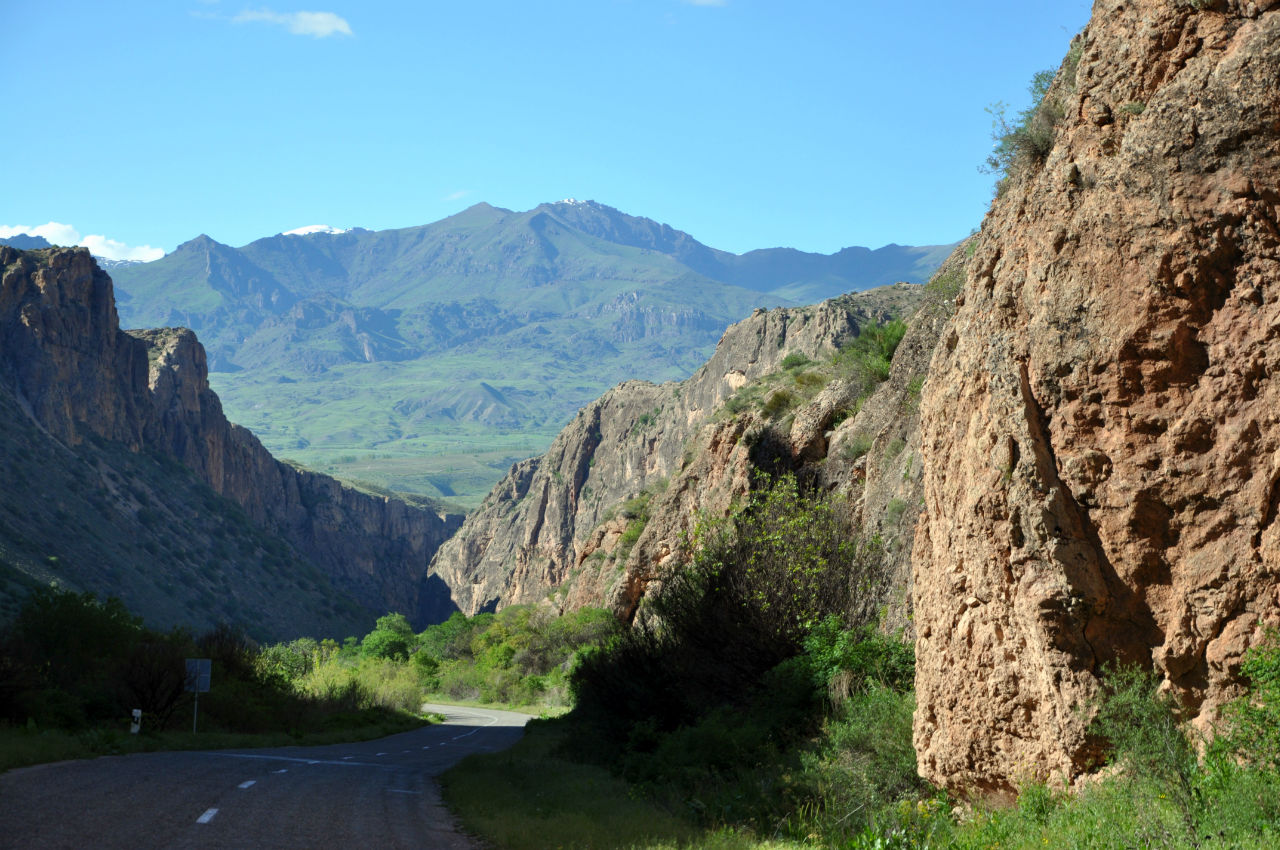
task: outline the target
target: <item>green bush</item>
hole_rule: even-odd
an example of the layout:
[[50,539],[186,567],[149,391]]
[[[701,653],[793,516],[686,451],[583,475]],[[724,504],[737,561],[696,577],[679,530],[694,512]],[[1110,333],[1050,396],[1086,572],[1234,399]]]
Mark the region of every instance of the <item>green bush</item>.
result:
[[801,836],[817,833],[827,846],[858,846],[864,835],[873,840],[864,846],[875,846],[874,837],[900,840],[902,844],[884,844],[880,846],[933,846],[927,840],[945,818],[944,810],[925,797],[929,789],[918,775],[912,736],[913,694],[875,684],[846,703],[825,725],[822,748],[801,755],[802,769],[795,794],[798,809],[806,815],[791,830]]
[[867,324],[861,328],[858,336],[850,343],[841,348],[833,358],[838,374],[845,378],[861,382],[863,386],[861,394],[868,394],[875,386],[888,378],[892,358],[907,329],[906,323],[898,318],[881,325]]
[[377,619],[375,629],[361,641],[361,654],[367,657],[403,661],[407,660],[415,640],[415,636],[407,619],[402,613],[392,613]]
[[848,629],[838,617],[829,616],[815,625],[804,640],[805,656],[815,685],[832,696],[837,704],[847,701],[853,693],[864,692],[874,686],[902,692],[909,691],[913,682],[915,661],[913,646],[898,636],[883,635],[870,626]]
[[985,171],[998,175],[1001,182],[1017,170],[1036,166],[1044,161],[1054,144],[1057,128],[1065,115],[1062,103],[1047,96],[1054,78],[1053,70],[1044,70],[1035,74],[1028,89],[1032,105],[1019,113],[1011,123],[1006,116],[1006,107],[1002,102],[987,108],[993,119],[993,137],[995,145],[986,162]]
[[763,413],[770,418],[778,418],[794,407],[798,400],[795,394],[786,389],[778,389],[769,395],[762,409]]
[[648,599],[635,625],[602,650],[585,657],[572,679],[580,714],[596,719],[609,735],[625,738],[632,723],[651,720],[659,730],[669,731],[694,722],[706,712],[747,698],[768,671],[802,651],[804,638],[815,624],[833,614],[852,628],[872,621],[882,582],[877,547],[861,542],[849,522],[847,507],[833,497],[802,492],[794,476],[784,476],[760,490],[729,521],[700,523],[693,538],[697,553],[691,565],[665,574],[661,592]]
[[17,617],[0,639],[0,718],[24,725],[30,718],[42,726],[75,729],[127,715],[127,691],[123,675],[140,642],[151,636],[142,628],[141,619],[131,614],[118,599],[97,600],[91,593],[75,594],[50,586],[31,591]]
[[1280,634],[1271,629],[1262,643],[1247,653],[1240,669],[1250,684],[1250,694],[1235,701],[1226,709],[1224,726],[1219,737],[1218,746],[1227,750],[1237,758],[1260,769],[1280,771]]
[[785,370],[789,370],[804,366],[811,362],[807,356],[800,352],[790,352],[784,358],[781,363],[781,369]]
[[868,453],[873,444],[873,438],[868,434],[857,434],[845,444],[841,451],[841,455],[845,460],[852,461],[862,457]]
[[1159,678],[1151,672],[1135,667],[1115,667],[1107,670],[1104,682],[1104,693],[1089,731],[1106,740],[1112,748],[1111,759],[1120,766],[1135,789],[1135,796],[1155,788],[1164,793],[1153,794],[1158,799],[1167,799],[1177,808],[1188,837],[1195,841],[1198,803],[1195,781],[1199,766],[1196,750],[1178,719],[1178,707],[1171,697],[1159,691]]

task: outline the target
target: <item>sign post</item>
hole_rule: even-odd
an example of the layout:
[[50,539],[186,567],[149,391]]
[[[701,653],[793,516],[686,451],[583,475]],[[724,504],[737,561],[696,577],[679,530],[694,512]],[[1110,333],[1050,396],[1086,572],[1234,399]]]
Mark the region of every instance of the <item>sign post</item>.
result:
[[193,734],[197,732],[198,712],[198,697],[200,692],[209,692],[211,680],[211,659],[199,659],[187,658],[186,663],[186,677],[185,690],[194,693],[195,697],[193,708]]

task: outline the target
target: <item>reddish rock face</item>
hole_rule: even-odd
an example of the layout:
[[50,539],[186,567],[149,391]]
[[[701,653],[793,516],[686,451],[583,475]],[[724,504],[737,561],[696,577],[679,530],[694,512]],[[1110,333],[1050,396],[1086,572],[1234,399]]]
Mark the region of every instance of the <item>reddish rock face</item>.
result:
[[1240,656],[1280,611],[1280,3],[1219,1],[1204,10],[1168,0],[1098,0],[1080,45],[1078,69],[1065,64],[1050,93],[1066,110],[1047,160],[1012,177],[984,223],[958,311],[937,348],[921,404],[926,516],[918,525],[914,553],[918,670],[915,739],[923,776],[961,792],[1004,793],[1037,776],[1076,777],[1093,763],[1083,711],[1108,662],[1151,664],[1204,728],[1235,692]]

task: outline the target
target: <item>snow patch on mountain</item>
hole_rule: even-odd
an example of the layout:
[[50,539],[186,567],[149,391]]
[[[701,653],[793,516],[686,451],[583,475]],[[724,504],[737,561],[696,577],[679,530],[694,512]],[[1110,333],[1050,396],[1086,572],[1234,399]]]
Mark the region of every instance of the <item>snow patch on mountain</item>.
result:
[[319,233],[332,234],[341,234],[349,231],[349,229],[337,228],[323,224],[315,224],[286,231],[281,235],[310,235]]

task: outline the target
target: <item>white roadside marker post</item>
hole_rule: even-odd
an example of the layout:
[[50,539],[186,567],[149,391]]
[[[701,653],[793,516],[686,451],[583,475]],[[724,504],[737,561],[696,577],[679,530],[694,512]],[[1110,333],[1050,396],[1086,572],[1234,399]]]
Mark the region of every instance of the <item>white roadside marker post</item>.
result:
[[131,720],[130,733],[135,735],[139,733],[140,729],[142,711],[139,709],[133,709],[131,713]]

